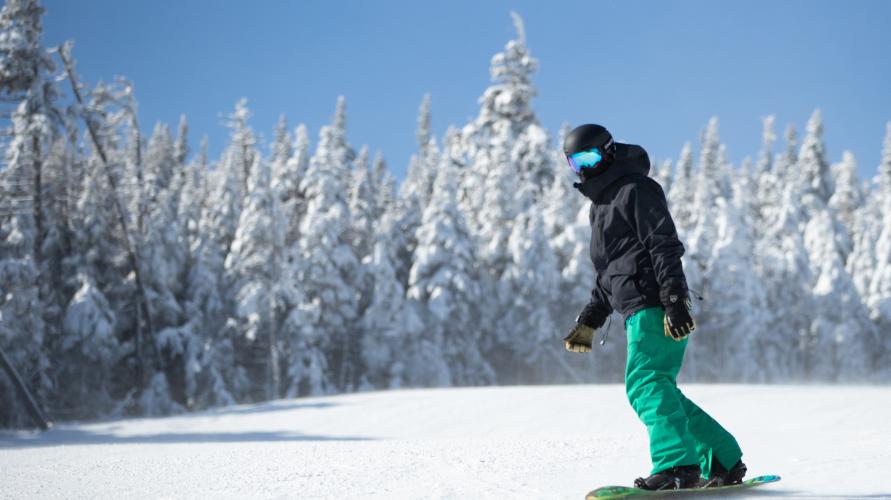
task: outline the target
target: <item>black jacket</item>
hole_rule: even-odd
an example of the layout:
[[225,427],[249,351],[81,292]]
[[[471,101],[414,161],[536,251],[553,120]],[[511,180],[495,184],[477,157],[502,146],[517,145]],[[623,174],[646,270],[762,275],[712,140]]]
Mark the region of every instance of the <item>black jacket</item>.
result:
[[669,212],[665,195],[660,185],[648,176],[650,165],[648,156],[644,149],[637,145],[617,144],[615,161],[603,174],[575,185],[592,203],[589,216],[592,229],[590,253],[598,278],[592,293],[592,297],[579,319],[583,324],[599,326],[614,309],[627,318],[643,308],[661,305],[660,291],[686,296],[687,288],[681,261],[684,250]]

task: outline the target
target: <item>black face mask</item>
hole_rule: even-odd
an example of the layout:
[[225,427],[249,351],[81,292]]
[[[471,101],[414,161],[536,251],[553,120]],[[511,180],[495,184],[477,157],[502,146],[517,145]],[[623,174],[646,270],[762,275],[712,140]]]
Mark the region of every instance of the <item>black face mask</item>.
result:
[[593,199],[596,194],[596,181],[592,178],[582,180],[582,182],[577,182],[573,183],[573,187],[579,191],[580,193],[588,198]]
[[610,183],[613,176],[609,175],[604,178],[604,174],[608,173],[614,165],[615,156],[611,156],[608,161],[596,169],[592,169],[589,171],[582,170],[580,177],[580,182],[573,183],[573,187],[577,189],[581,194],[593,201],[598,197],[603,187],[603,183]]
[[592,169],[582,169],[578,175],[580,182],[574,183],[574,186],[579,186],[587,181],[596,179],[606,173],[612,165],[614,157],[609,157],[603,159],[597,167]]

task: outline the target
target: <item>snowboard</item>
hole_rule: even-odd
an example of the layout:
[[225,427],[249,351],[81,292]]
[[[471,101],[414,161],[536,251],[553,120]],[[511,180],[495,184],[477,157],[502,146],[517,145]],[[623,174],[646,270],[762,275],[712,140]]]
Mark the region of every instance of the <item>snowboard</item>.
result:
[[683,497],[693,494],[700,494],[705,496],[736,492],[745,489],[779,481],[781,476],[773,475],[765,475],[748,479],[740,484],[720,487],[683,489],[679,490],[664,490],[656,491],[624,486],[604,486],[587,493],[586,500],[655,497]]

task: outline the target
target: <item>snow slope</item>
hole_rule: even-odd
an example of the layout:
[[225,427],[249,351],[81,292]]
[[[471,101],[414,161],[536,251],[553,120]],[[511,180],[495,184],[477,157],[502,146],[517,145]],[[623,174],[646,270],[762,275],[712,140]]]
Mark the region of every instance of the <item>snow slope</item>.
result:
[[[649,469],[645,431],[625,400],[623,388],[617,385],[501,387],[395,391],[276,401],[272,403],[228,408],[172,418],[137,419],[59,426],[47,434],[0,434],[0,498],[246,498],[581,498],[593,487],[609,483],[627,483]],[[756,497],[858,497],[891,498],[891,387],[688,385],[683,390],[733,432],[741,442],[751,474],[775,473],[783,476],[783,482],[753,492]]]

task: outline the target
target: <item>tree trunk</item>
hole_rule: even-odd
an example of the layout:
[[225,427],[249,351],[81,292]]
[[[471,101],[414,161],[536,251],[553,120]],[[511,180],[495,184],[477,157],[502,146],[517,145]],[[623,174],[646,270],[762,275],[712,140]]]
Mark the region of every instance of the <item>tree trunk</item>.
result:
[[29,390],[7,357],[4,351],[0,347],[0,364],[9,377],[13,382],[21,397],[25,401],[27,409],[33,420],[41,430],[48,430],[52,424],[46,419]]
[[[154,328],[151,311],[138,259],[131,240],[131,234],[127,224],[126,214],[118,195],[119,190],[116,179],[108,165],[108,159],[97,132],[95,124],[89,115],[83,115],[84,120],[93,145],[105,169],[107,179],[112,190],[112,199],[124,236],[124,243],[129,262],[133,270],[139,298],[137,305],[137,334],[136,339],[140,382],[145,389],[148,385],[149,379],[146,375],[146,362],[142,347],[147,345],[148,349],[151,354],[151,364],[155,372],[160,368],[159,357],[153,341],[154,335]],[[77,82],[72,62],[67,53],[67,47],[63,46],[58,52],[63,62],[74,95],[82,110],[86,107]],[[148,331],[143,334],[142,329],[143,318]]]

